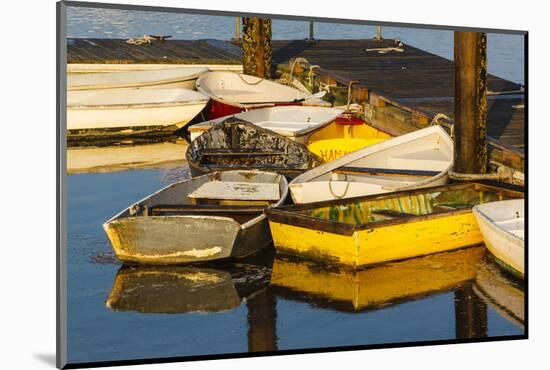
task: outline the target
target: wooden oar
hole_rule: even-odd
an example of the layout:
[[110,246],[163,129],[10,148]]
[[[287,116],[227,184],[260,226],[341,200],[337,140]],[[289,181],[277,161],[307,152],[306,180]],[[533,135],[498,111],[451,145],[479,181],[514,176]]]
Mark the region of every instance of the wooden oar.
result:
[[360,175],[383,176],[399,176],[422,177],[429,178],[437,175],[441,172],[437,171],[416,170],[402,169],[373,168],[361,167],[341,167],[332,171],[335,173],[343,174]]

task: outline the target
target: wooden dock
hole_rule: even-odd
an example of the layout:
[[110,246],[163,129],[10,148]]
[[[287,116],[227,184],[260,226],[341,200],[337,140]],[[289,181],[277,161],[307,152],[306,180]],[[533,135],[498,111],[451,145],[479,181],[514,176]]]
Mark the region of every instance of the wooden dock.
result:
[[[408,45],[399,46],[394,40],[365,40],[276,40],[272,41],[273,53],[273,69],[280,75],[288,75],[293,61],[297,58],[305,58],[307,62],[296,63],[293,75],[307,86],[308,81],[314,83],[309,87],[316,91],[321,87],[329,90],[334,103],[346,104],[348,85],[353,81],[352,95],[365,109],[365,117],[375,126],[395,135],[399,135],[429,125],[438,113],[449,117],[451,125],[454,113],[454,63],[449,60]],[[241,65],[242,56],[240,47],[228,42],[216,40],[176,40],[154,41],[150,44],[131,45],[120,39],[68,39],[68,64],[189,64],[237,66]],[[488,104],[487,133],[489,137],[491,160],[519,170],[523,171],[525,139],[525,120],[524,97],[522,86],[493,75],[488,75]],[[310,67],[314,65],[318,66],[310,74]]]
[[[366,118],[375,126],[396,135],[402,134],[429,125],[437,114],[442,114],[450,118],[451,125],[454,114],[454,62],[408,45],[399,46],[394,40],[317,40],[311,43],[306,40],[273,41],[273,62],[281,74],[288,74],[295,58],[304,58],[308,61],[299,63],[302,68],[292,73],[303,82],[307,84],[311,65],[320,66],[312,71],[318,77],[318,83],[313,82],[314,88],[320,85],[329,85],[334,90],[342,89],[340,94],[335,94],[336,100],[340,97],[347,97],[347,88],[351,81],[356,81],[353,85],[354,100],[359,101],[364,105]],[[524,94],[522,86],[507,80],[489,74],[487,79],[488,89],[488,106],[487,131],[491,160],[523,172],[525,138],[525,121]],[[386,49],[385,53],[366,49]],[[387,49],[396,47],[402,51]],[[340,99],[339,104],[346,103]]]

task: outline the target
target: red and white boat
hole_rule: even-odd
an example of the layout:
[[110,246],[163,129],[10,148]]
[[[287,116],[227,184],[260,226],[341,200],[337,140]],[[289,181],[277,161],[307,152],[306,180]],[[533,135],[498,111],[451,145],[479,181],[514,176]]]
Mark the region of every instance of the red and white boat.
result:
[[314,94],[308,94],[297,89],[268,80],[253,76],[232,72],[216,71],[203,74],[197,79],[196,86],[198,91],[210,97],[211,101],[206,111],[206,119],[210,120],[254,109],[277,106],[288,105],[331,106],[331,104],[321,99],[325,92]]

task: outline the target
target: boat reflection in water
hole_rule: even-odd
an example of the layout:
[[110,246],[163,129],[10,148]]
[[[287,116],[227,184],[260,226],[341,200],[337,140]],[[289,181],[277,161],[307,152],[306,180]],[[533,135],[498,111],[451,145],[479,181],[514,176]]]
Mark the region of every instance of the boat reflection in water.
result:
[[308,301],[316,306],[350,312],[357,312],[365,310],[375,309],[440,292],[453,290],[475,279],[480,261],[485,253],[485,247],[478,246],[470,248],[392,263],[361,270],[337,270],[323,269],[312,262],[296,261],[277,256],[274,263],[271,281],[271,286],[277,294],[286,298]]
[[184,157],[188,145],[183,140],[176,138],[169,138],[158,140],[140,140],[133,139],[120,142],[101,142],[93,143],[76,147],[71,147],[67,149],[67,174],[88,173],[101,173],[114,172],[131,169],[147,169],[163,167],[173,168],[179,165],[186,165]]
[[504,271],[494,262],[489,260],[492,258],[487,258],[480,266],[473,287],[473,291],[487,304],[500,314],[518,326],[524,329],[525,305],[525,296],[523,282],[518,278]]
[[111,292],[106,302],[107,307],[116,311],[136,311],[142,313],[155,313],[172,314],[196,312],[218,312],[231,310],[239,306],[242,300],[249,297],[268,287],[270,276],[270,268],[262,266],[245,264],[236,264],[224,268],[216,267],[162,266],[122,266],[117,273]]

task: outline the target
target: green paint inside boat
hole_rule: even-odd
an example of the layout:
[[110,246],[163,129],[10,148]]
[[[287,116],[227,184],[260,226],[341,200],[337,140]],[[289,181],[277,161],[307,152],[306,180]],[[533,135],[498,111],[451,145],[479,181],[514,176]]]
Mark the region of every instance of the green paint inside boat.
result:
[[330,205],[298,211],[298,213],[311,217],[354,225],[358,225],[408,217],[426,215],[439,212],[471,208],[476,205],[501,200],[502,194],[497,190],[483,190],[470,187],[470,188],[442,191],[429,191],[419,194],[401,194],[393,198],[388,202],[388,198],[380,199],[370,199],[362,201],[349,201],[342,204]]

